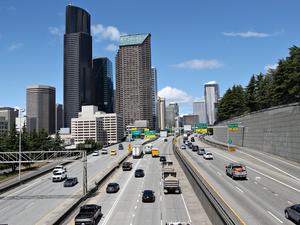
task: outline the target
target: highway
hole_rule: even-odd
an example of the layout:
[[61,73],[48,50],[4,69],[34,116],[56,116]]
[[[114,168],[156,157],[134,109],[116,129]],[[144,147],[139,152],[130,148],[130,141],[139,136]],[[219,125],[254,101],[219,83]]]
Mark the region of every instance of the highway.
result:
[[[118,225],[122,224],[127,225],[142,225],[164,224],[167,222],[174,222],[178,221],[185,222],[191,221],[191,216],[187,207],[185,199],[183,194],[163,194],[161,179],[161,163],[159,162],[159,158],[152,158],[150,154],[146,154],[142,159],[130,159],[129,161],[133,162],[133,169],[130,171],[122,171],[122,169],[118,170],[111,178],[109,182],[116,182],[120,184],[120,192],[113,194],[108,194],[105,192],[106,184],[100,189],[95,197],[88,200],[85,204],[97,204],[102,206],[102,210],[103,216],[98,224],[105,225]],[[172,150],[172,145],[171,141],[165,142],[159,139],[154,142],[154,146],[160,148],[160,155],[166,155],[167,159],[169,158]],[[155,191],[156,199],[154,203],[142,203],[142,191],[146,189],[150,189]],[[138,168],[144,169],[145,173],[145,178],[134,178],[134,171]],[[69,219],[65,224],[74,224],[74,218],[78,211],[78,209]],[[210,224],[207,217],[207,222],[202,224]],[[198,212],[200,212],[200,207]]]
[[[187,148],[187,150],[182,150],[188,158],[197,164],[197,168],[205,178],[217,191],[224,199],[240,216],[245,223],[251,225],[255,225],[294,224],[284,217],[284,209],[288,206],[300,202],[300,168],[299,164],[290,162],[275,156],[268,155],[254,151],[243,151],[229,152],[215,148],[201,142],[195,137],[197,145],[213,153],[214,160],[206,160],[201,156]],[[234,180],[225,174],[225,166],[231,162],[239,162],[245,164],[247,168],[248,176],[248,180]],[[182,138],[179,142],[182,143]]]
[[[53,183],[52,180],[52,173],[49,173],[38,178],[30,182],[3,194],[0,197],[0,202],[1,206],[0,211],[0,224],[18,225],[47,224],[52,224],[55,219],[66,209],[67,206],[82,196],[82,182],[83,166],[81,160],[66,165],[68,177],[77,177],[79,182],[76,186],[68,188],[63,187],[63,182]],[[111,154],[95,156],[88,156],[88,184],[90,188],[95,181],[95,179],[100,177],[123,157],[128,153],[127,149],[128,143],[123,143],[125,149],[116,152],[119,153],[115,156],[109,156]],[[118,149],[116,145],[107,148],[110,149]]]

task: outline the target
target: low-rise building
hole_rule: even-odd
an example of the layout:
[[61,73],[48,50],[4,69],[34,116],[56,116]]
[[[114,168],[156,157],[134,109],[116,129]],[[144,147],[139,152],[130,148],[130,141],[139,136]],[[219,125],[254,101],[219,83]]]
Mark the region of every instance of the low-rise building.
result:
[[7,119],[6,121],[4,117],[0,117],[0,135],[4,135],[4,134],[8,133],[9,129],[7,128],[9,128],[8,123]]
[[90,105],[88,106],[82,106],[82,111],[78,113],[78,118],[71,118],[71,136],[75,139],[75,144],[82,143],[88,139],[93,139],[94,141],[103,143],[104,145],[109,144],[114,144],[120,142],[124,135],[123,124],[121,116],[115,113],[105,113],[97,110],[97,106]]

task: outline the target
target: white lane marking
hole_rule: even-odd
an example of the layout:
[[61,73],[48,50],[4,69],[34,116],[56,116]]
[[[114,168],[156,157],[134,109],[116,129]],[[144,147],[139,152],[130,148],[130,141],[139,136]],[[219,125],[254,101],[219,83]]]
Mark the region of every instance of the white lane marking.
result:
[[281,223],[283,223],[283,221],[282,221],[272,213],[269,211],[267,211],[271,216]]
[[269,163],[264,161],[249,154],[244,152],[240,152],[247,155],[255,159],[264,163],[277,170],[299,181],[300,181],[300,178],[294,176],[285,171],[284,171],[277,167]]
[[139,202],[138,198],[137,201],[138,202]]
[[132,217],[135,217],[135,214],[133,214]]
[[245,192],[243,190],[236,186],[234,187],[242,193]]
[[[300,192],[300,190],[291,186],[280,181],[270,176],[258,171],[253,168],[249,166],[247,166],[247,168],[254,171],[255,172],[268,178],[285,186],[298,192]],[[215,154],[217,154],[224,158],[228,159],[230,161],[236,162],[236,163],[238,162],[234,160],[219,153],[215,152]]]
[[183,196],[184,195],[180,194],[184,204],[185,208],[186,211],[188,216],[189,222],[192,222],[188,209]]
[[268,190],[268,188],[264,187],[263,188],[264,190]]
[[35,204],[33,202],[29,204],[24,208],[26,209],[32,206],[33,205]]
[[293,202],[289,201],[286,201],[291,205],[293,205]]
[[261,179],[261,177],[257,177],[256,175],[255,179],[256,181],[260,181]]
[[[130,174],[132,175],[130,175],[118,196],[113,205],[107,214],[102,224],[102,225],[106,225],[108,222],[111,216],[113,211],[115,210],[116,206],[120,200],[123,195],[122,195],[129,183],[129,182],[133,176],[133,173]],[[140,161],[135,165],[134,170],[135,170],[138,166],[140,162]]]
[[276,193],[274,193],[274,196],[278,196],[278,194]]
[[160,196],[160,201],[162,201],[162,196]]
[[256,181],[253,183],[258,184]]
[[216,173],[220,176],[221,176],[221,173],[219,172]]
[[135,206],[134,208],[136,211],[137,207],[137,206]]

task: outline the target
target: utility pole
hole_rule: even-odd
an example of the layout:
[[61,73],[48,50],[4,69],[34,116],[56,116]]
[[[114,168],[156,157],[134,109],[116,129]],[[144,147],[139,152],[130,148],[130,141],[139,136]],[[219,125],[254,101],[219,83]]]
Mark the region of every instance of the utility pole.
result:
[[85,149],[83,152],[82,162],[83,160],[83,195],[84,197],[87,193],[88,188],[87,185],[87,153]]

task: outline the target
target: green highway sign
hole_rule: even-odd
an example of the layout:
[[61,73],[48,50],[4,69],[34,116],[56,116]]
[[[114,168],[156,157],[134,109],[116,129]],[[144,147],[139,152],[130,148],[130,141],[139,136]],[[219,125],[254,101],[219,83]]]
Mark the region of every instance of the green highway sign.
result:
[[228,130],[233,131],[237,131],[238,129],[238,124],[234,123],[229,124],[227,126]]
[[194,126],[198,129],[207,129],[207,123],[198,123]]
[[135,130],[131,131],[131,133],[133,136],[137,136],[141,135],[141,131],[139,130]]

